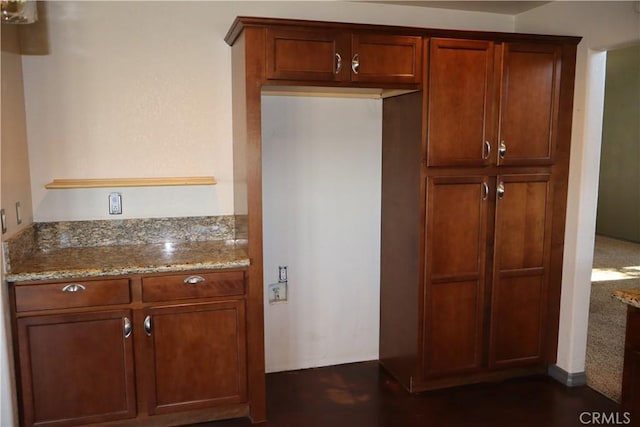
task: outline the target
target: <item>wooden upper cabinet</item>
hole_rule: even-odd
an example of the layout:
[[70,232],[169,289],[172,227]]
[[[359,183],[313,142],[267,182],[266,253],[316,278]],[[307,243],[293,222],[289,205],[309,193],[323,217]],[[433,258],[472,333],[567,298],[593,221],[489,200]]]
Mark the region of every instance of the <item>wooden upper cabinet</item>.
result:
[[420,83],[422,76],[422,38],[414,36],[399,36],[379,34],[355,33],[351,39],[351,58],[348,65],[351,70],[351,80],[359,82],[384,83]]
[[492,98],[491,93],[493,78],[494,61],[493,42],[487,41],[440,39],[432,39],[430,45],[428,96],[428,166],[480,166],[488,163],[491,152],[491,129],[489,125]]
[[428,80],[428,166],[481,166],[491,164],[510,166],[544,165],[553,164],[554,140],[558,112],[561,47],[553,44],[513,43],[495,44],[491,41],[431,39]]
[[504,45],[500,103],[499,148],[498,165],[516,165],[549,164],[553,162],[554,141],[559,99],[560,66],[561,48],[557,45],[507,43]]
[[348,35],[342,32],[333,30],[297,30],[273,28],[266,28],[266,79],[289,80],[336,81],[350,80],[348,61],[349,41]]
[[283,80],[329,82],[396,83],[419,83],[422,78],[422,38],[418,36],[401,36],[371,33],[353,33],[339,30],[323,29],[298,29],[266,28],[266,78],[272,80]]

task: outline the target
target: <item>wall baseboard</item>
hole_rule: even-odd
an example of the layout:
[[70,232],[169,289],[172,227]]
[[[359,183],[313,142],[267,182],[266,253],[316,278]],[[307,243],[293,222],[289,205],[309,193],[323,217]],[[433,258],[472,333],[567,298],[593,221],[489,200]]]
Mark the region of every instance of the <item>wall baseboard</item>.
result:
[[587,385],[586,376],[585,372],[569,373],[556,365],[549,365],[547,372],[549,376],[566,386],[571,387]]

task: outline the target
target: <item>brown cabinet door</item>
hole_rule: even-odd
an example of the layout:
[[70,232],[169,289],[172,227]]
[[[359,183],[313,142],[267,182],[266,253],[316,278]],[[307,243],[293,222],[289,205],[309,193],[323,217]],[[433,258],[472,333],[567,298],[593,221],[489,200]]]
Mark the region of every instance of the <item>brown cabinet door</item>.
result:
[[484,177],[438,177],[427,179],[426,286],[424,312],[424,342],[422,367],[425,378],[441,375],[478,369],[482,362],[483,323],[486,243],[486,220],[488,205],[488,188]]
[[208,408],[224,404],[246,402],[247,396],[245,305],[244,300],[151,308],[145,311],[146,316],[143,323],[145,355],[147,362],[149,386],[148,393],[150,414],[156,414]]
[[132,339],[130,329],[131,313],[127,310],[30,317],[20,318],[17,322],[21,385],[21,407],[22,421],[25,426],[67,426],[111,421],[135,417],[136,405]]
[[266,75],[267,79],[283,80],[320,81],[328,82],[350,80],[350,56],[349,35],[339,31],[315,29],[311,30],[299,30],[277,29],[267,28],[266,33]]
[[534,44],[506,43],[504,47],[502,72],[499,133],[499,148],[498,165],[518,165],[551,164],[553,160],[554,141],[559,97],[560,65],[561,50],[559,46]]
[[499,176],[496,203],[494,270],[493,277],[491,313],[490,367],[521,365],[543,362],[544,353],[544,338],[547,307],[547,283],[549,263],[551,213],[550,176],[546,174],[514,175]]
[[348,60],[348,66],[351,70],[351,80],[358,82],[381,83],[420,83],[422,76],[422,38],[413,36],[398,36],[379,34],[354,34],[352,37],[351,56]]
[[491,129],[492,87],[494,68],[494,51],[492,42],[486,41],[439,39],[432,39],[430,43],[430,51],[428,81],[428,166],[475,166],[487,164],[496,145],[492,140]]

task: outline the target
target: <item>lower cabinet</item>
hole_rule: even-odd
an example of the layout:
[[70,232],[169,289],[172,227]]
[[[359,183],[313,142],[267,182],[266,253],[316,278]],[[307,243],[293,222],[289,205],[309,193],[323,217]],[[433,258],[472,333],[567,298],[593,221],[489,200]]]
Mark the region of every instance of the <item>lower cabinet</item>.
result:
[[[423,301],[418,311],[422,340],[418,353],[419,373],[408,372],[405,384],[411,390],[429,389],[506,376],[507,369],[544,371],[546,359],[548,288],[551,218],[551,175],[547,173],[517,174],[433,176],[426,177],[426,213],[424,247],[425,251]],[[382,354],[382,363],[402,381],[401,359],[397,356],[393,359]],[[391,323],[383,317],[383,324]]]
[[22,424],[26,426],[44,426],[75,425],[110,421],[136,417],[136,402],[131,323],[131,312],[127,309],[102,312],[37,316],[20,318],[17,322],[22,412]]
[[[243,271],[215,273],[179,274],[67,282],[17,283],[11,285],[12,305],[16,342],[20,420],[22,426],[71,426],[91,424],[160,426],[185,424],[222,418],[248,415],[247,383],[246,325]],[[132,287],[123,299],[122,284]],[[120,295],[115,299],[110,290]]]
[[150,371],[149,414],[155,414],[205,408],[226,403],[239,403],[247,400],[246,379],[244,301],[196,304],[181,306],[155,307],[148,309],[144,320],[145,342],[144,349],[148,362],[146,366]]

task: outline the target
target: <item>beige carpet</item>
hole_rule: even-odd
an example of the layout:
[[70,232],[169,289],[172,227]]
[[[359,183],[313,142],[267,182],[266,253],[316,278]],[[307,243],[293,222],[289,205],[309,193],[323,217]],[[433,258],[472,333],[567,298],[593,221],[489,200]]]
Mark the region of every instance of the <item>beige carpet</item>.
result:
[[592,388],[613,400],[620,402],[626,319],[626,305],[610,297],[612,291],[619,289],[640,288],[640,244],[632,243],[596,235],[589,316],[585,371],[588,385]]

